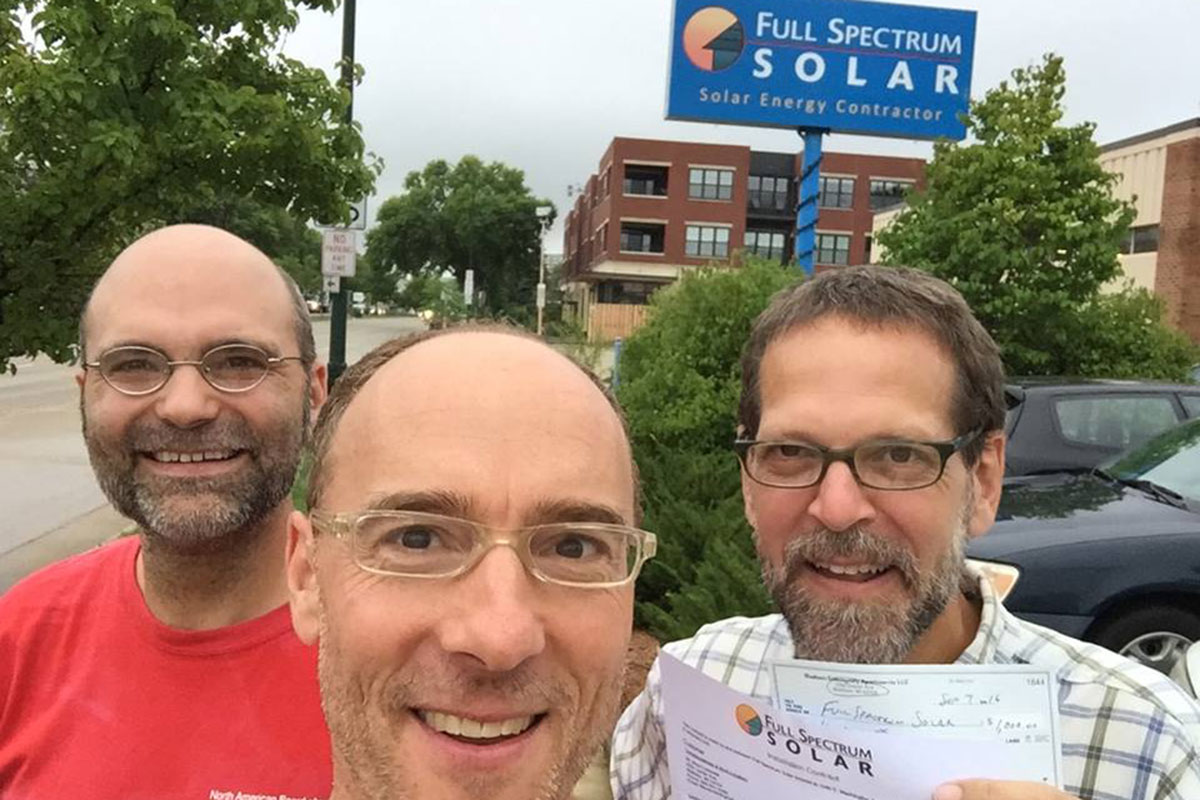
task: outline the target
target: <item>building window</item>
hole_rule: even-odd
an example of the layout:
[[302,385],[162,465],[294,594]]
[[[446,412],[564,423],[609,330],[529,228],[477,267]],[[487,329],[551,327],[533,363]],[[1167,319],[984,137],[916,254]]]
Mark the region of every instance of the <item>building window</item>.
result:
[[847,265],[849,261],[850,235],[842,234],[816,233],[816,248],[815,259],[816,263],[832,265]]
[[647,304],[652,293],[659,288],[662,284],[634,281],[614,281],[610,280],[597,282],[596,292],[597,302],[602,303],[611,303],[631,305],[643,305]]
[[729,256],[729,239],[730,229],[726,227],[688,225],[686,229],[685,246],[685,254],[694,257],[707,257],[724,258]]
[[667,196],[667,188],[668,168],[659,166],[629,165],[628,163],[625,167],[625,174],[623,182],[623,192],[627,195],[656,196]]
[[1147,225],[1132,228],[1126,235],[1121,245],[1121,254],[1134,254],[1158,251],[1158,225]]
[[610,193],[610,178],[611,166],[610,168],[605,169],[602,175],[601,182],[601,193],[603,197],[608,197]]
[[820,177],[819,207],[834,209],[838,208],[847,209],[853,206],[854,178],[826,177]]
[[780,231],[757,230],[747,230],[745,234],[744,245],[747,251],[763,258],[777,260],[781,263],[784,259],[786,244],[786,235]]
[[622,222],[620,230],[620,249],[624,252],[657,253],[664,253],[665,225],[660,223],[646,223]]
[[880,211],[900,205],[904,203],[906,193],[913,185],[912,181],[885,179],[871,179],[870,184],[870,210],[875,211]]
[[606,221],[598,230],[596,237],[598,253],[605,253],[607,250],[607,244],[608,224]]
[[750,175],[748,181],[748,205],[753,210],[787,211],[788,206],[788,190],[789,178],[781,176],[764,176]]
[[689,169],[689,198],[711,200],[728,200],[732,199],[733,177],[733,171],[722,169],[693,168]]

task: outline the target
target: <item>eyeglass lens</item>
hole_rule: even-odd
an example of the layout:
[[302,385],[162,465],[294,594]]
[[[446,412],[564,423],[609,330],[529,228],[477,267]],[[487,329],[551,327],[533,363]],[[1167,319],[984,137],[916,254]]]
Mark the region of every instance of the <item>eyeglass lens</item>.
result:
[[[881,488],[912,488],[927,485],[937,480],[942,468],[942,457],[936,448],[922,443],[902,442],[864,443],[853,452],[853,463],[859,478],[864,484]],[[818,449],[800,444],[760,443],[750,449],[747,460],[752,477],[776,485],[801,487],[814,484],[820,476],[825,459],[824,453]]]
[[[355,545],[359,563],[371,569],[395,574],[436,576],[454,573],[477,558],[491,543],[486,534],[468,522],[449,518],[418,518],[379,514],[360,517],[355,532]],[[528,551],[534,568],[547,579],[569,583],[603,583],[625,580],[636,566],[639,553],[638,540],[627,531],[602,525],[585,523],[537,526],[528,537]]]
[[[121,347],[105,352],[100,359],[99,368],[105,380],[120,390],[136,393],[153,391],[166,383],[172,371],[172,364],[161,352],[141,347]],[[241,391],[252,387],[262,380],[270,366],[269,357],[262,351],[249,345],[226,345],[206,352],[200,362],[200,369],[206,380],[216,388],[232,391]]]

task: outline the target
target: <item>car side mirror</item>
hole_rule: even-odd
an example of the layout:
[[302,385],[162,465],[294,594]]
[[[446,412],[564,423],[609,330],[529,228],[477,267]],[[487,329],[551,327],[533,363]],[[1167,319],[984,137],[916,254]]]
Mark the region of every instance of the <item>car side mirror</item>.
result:
[[1187,690],[1194,697],[1200,697],[1200,642],[1195,642],[1187,649],[1183,656],[1178,659],[1171,673],[1171,677]]

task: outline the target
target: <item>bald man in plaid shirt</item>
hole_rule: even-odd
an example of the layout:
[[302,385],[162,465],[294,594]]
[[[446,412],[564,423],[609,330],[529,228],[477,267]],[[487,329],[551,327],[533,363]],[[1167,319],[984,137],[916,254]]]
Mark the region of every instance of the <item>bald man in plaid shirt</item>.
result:
[[[1000,498],[1004,466],[1004,377],[998,349],[954,288],[920,271],[848,266],[782,291],[757,321],[745,353],[737,451],[742,464],[743,496],[768,588],[782,613],[756,619],[732,618],[703,627],[692,639],[667,645],[664,650],[736,690],[771,703],[770,661],[797,658],[834,662],[891,663],[1030,664],[1045,668],[1057,680],[1065,793],[1039,784],[995,781],[971,774],[937,788],[933,800],[1200,800],[1200,708],[1169,678],[1098,647],[1019,620],[1004,609],[989,582],[965,565],[965,543],[991,528]],[[667,760],[659,668],[654,666],[644,690],[619,721],[612,747],[612,787],[617,800],[661,800],[672,796]]]

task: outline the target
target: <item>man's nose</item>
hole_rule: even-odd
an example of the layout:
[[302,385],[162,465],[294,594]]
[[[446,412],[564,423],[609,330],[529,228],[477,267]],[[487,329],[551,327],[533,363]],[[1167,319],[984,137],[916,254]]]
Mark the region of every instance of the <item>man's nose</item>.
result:
[[205,380],[198,367],[190,365],[179,365],[174,368],[167,381],[158,391],[155,406],[158,416],[165,421],[178,428],[189,428],[205,424],[215,419],[219,413],[221,404],[218,391]]
[[821,522],[827,529],[835,531],[847,530],[854,526],[872,521],[876,515],[875,507],[847,464],[842,462],[835,462],[830,464],[808,509],[808,514]]
[[541,607],[540,588],[510,547],[496,546],[470,572],[456,580],[455,602],[449,605],[438,627],[438,640],[444,651],[469,657],[479,666],[490,671],[510,671],[545,648],[545,633]]

